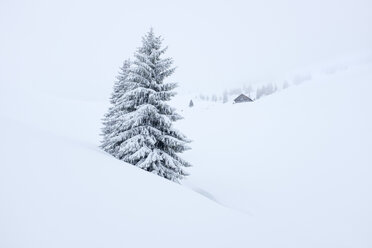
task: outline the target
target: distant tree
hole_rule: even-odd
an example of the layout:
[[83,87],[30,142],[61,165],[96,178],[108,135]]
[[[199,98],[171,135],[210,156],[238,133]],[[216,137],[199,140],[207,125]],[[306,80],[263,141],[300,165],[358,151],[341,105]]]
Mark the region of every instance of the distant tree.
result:
[[273,92],[271,93],[275,93],[278,89],[277,85],[275,83],[273,87]]
[[250,96],[253,90],[251,85],[247,86],[244,86],[243,89],[243,93],[249,96]]
[[223,100],[222,98],[223,103],[229,102],[228,101],[228,92],[225,90],[223,93]]
[[296,75],[293,79],[293,83],[294,85],[298,85],[306,81],[308,81],[312,79],[312,78],[311,74],[298,74],[300,75]]
[[212,95],[211,100],[215,102],[217,101],[217,96],[216,95]]
[[259,87],[257,87],[256,94],[256,99],[260,99],[264,94],[265,90],[265,87],[263,86]]
[[173,128],[173,122],[182,118],[176,113],[174,108],[170,107],[167,103],[175,94],[174,89],[178,86],[174,83],[166,83],[165,79],[174,73],[173,62],[172,58],[162,58],[167,49],[162,47],[162,38],[155,35],[152,29],[142,38],[142,46],[138,48],[131,66],[125,69],[124,75],[120,80],[122,85],[116,94],[114,89],[115,101],[111,102],[113,106],[109,109],[109,113],[113,111],[116,113],[106,115],[104,121],[102,148],[117,158],[134,165],[144,170],[151,172],[168,179],[177,182],[187,175],[183,168],[191,165],[177,155],[190,148],[186,144],[190,142],[182,133]]
[[282,88],[282,89],[286,89],[290,86],[289,85],[288,81],[284,81]]
[[264,85],[262,86],[257,88],[256,95],[256,99],[258,99],[262,97],[262,96],[266,96],[272,94],[277,91],[277,86],[271,83],[270,83],[266,85]]
[[265,87],[264,95],[269,95],[273,93],[274,91],[273,83],[272,85],[271,83],[269,84]]
[[229,93],[231,95],[237,95],[243,92],[242,91],[240,88],[234,88],[236,89],[231,89]]
[[189,107],[193,107],[194,105],[193,101],[191,100],[190,99],[189,106]]

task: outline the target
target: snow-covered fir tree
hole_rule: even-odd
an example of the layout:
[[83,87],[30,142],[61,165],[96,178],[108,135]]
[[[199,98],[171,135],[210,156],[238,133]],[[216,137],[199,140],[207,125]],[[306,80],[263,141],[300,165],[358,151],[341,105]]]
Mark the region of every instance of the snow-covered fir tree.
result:
[[121,116],[129,112],[129,109],[119,100],[130,87],[130,83],[126,80],[128,75],[130,66],[130,60],[125,60],[123,65],[120,69],[117,79],[114,84],[113,91],[110,100],[111,105],[108,111],[105,115],[103,119],[103,126],[102,132],[103,140],[101,146],[105,151],[113,155],[117,152],[118,148],[117,143],[113,142],[113,140],[120,135],[120,128],[119,130]]
[[223,93],[223,101],[222,99],[223,103],[224,103],[228,102],[228,92],[225,90]]
[[182,159],[178,154],[190,148],[186,144],[191,142],[181,133],[173,127],[173,122],[182,118],[167,103],[175,94],[173,90],[177,87],[176,83],[165,82],[166,78],[173,74],[175,69],[172,65],[174,61],[170,58],[162,58],[167,49],[162,47],[162,38],[155,35],[152,29],[142,38],[142,46],[137,49],[133,60],[129,67],[129,61],[124,65],[118,80],[114,87],[114,92],[111,99],[112,106],[104,117],[103,140],[101,147],[106,151],[119,159],[173,181],[177,182],[188,174],[184,171],[184,167],[191,166],[188,162]]

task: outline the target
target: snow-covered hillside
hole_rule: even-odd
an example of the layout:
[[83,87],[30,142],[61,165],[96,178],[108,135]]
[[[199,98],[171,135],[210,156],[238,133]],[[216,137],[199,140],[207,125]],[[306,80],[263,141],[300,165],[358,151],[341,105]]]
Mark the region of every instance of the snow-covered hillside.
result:
[[334,74],[321,74],[313,76],[313,80],[250,103],[232,104],[219,104],[196,102],[193,108],[182,108],[185,119],[179,123],[179,127],[193,139],[193,150],[186,154],[186,158],[195,165],[190,171],[192,175],[184,184],[202,189],[222,204],[245,213],[249,215],[249,228],[245,232],[254,240],[253,247],[372,247],[372,159],[371,155],[372,141],[372,101],[370,95],[372,88],[372,66],[365,63]]
[[366,63],[335,74],[319,76],[303,84],[261,99],[253,103],[237,104],[211,104],[203,107],[197,101],[192,109],[187,107],[188,101],[180,102],[179,108],[185,118],[176,125],[194,141],[191,145],[193,149],[183,155],[195,166],[187,170],[192,174],[181,186],[112,158],[98,148],[100,123],[108,103],[61,98],[32,89],[2,84],[0,104],[1,125],[0,162],[0,247],[223,247],[326,247],[371,247],[372,213],[371,151],[372,143],[372,120],[371,113],[372,65]]
[[87,102],[53,97],[30,90],[24,91],[10,87],[1,97],[1,122],[2,138],[0,144],[0,248],[21,247],[29,248],[54,247],[207,247],[211,244],[215,247],[226,247],[230,245],[241,248],[246,244],[245,227],[249,222],[244,215],[223,207],[186,188],[117,160],[99,149],[99,130],[101,126],[100,119],[106,109],[106,103]]

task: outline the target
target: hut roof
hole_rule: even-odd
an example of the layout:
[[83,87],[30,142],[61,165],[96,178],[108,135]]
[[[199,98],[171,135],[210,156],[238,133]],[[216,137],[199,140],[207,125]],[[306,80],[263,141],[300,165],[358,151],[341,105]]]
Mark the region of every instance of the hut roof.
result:
[[234,100],[235,103],[246,102],[252,102],[252,99],[251,99],[247,96],[243,94],[241,94],[236,98]]

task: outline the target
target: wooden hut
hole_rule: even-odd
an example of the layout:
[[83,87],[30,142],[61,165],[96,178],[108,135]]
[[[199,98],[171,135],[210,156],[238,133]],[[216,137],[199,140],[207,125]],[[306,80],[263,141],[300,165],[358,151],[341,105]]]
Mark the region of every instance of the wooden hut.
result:
[[236,98],[234,99],[233,103],[237,103],[248,102],[252,102],[254,101],[247,96],[243,94],[241,94]]

